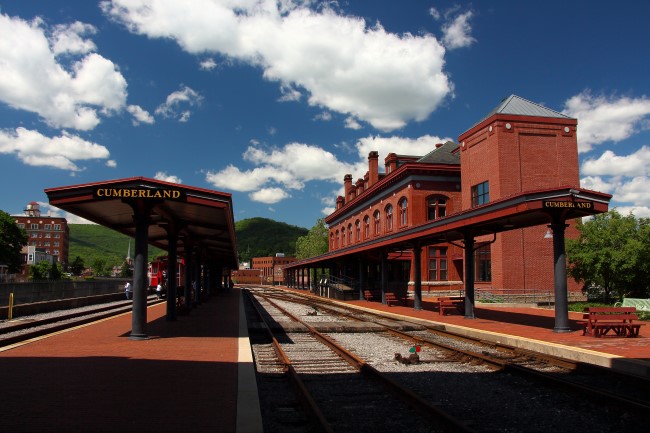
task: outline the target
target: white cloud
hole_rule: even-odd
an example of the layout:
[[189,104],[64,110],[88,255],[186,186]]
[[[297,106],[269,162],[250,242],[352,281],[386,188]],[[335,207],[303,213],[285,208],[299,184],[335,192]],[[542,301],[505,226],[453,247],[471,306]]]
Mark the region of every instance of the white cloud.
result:
[[361,124],[358,123],[355,118],[354,118],[350,116],[345,119],[345,127],[349,129],[358,130],[362,128]]
[[109,158],[109,152],[104,146],[84,140],[77,136],[64,132],[58,137],[47,137],[35,131],[19,127],[15,131],[7,130],[0,130],[0,153],[15,154],[23,163],[33,166],[45,166],[67,170],[74,172],[83,170],[74,161],[94,159],[105,159]]
[[650,147],[646,146],[642,147],[630,155],[624,156],[619,156],[610,150],[605,151],[598,159],[591,158],[586,160],[582,163],[581,170],[582,174],[594,176],[646,176],[650,175]]
[[401,154],[424,155],[435,149],[435,145],[447,140],[428,135],[415,139],[396,137],[369,137],[359,140],[356,145],[359,160],[353,164],[341,161],[332,153],[317,146],[300,143],[290,143],[281,148],[265,149],[256,144],[249,146],[242,156],[244,160],[256,167],[249,170],[242,170],[232,164],[219,171],[207,171],[205,180],[217,188],[244,192],[264,190],[265,194],[249,194],[250,199],[260,201],[260,197],[266,199],[269,189],[278,194],[278,190],[302,190],[306,183],[313,181],[324,181],[342,185],[345,174],[353,174],[354,179],[362,177],[368,169],[368,155],[370,151],[379,151],[380,164],[389,152],[393,152]]
[[167,96],[166,101],[155,110],[155,114],[160,115],[166,118],[176,118],[181,122],[185,122],[189,120],[191,113],[189,110],[182,110],[181,107],[187,105],[192,106],[197,106],[201,104],[203,98],[199,93],[187,86],[181,86],[180,90],[173,92]]
[[[451,90],[449,78],[443,70],[445,49],[433,35],[389,34],[378,24],[370,28],[362,18],[342,15],[326,7],[319,11],[307,9],[311,2],[296,1],[234,0],[223,2],[200,0],[181,2],[174,0],[112,0],[99,3],[105,14],[124,25],[132,32],[152,38],[174,39],[185,51],[199,55],[215,53],[260,67],[266,79],[278,82],[281,87],[304,91],[308,96],[308,104],[355,117],[385,131],[400,128],[408,122],[425,120],[441,103]],[[288,98],[296,98],[295,92],[288,92]]]
[[459,15],[452,21],[445,24],[442,29],[443,33],[443,45],[450,50],[469,46],[477,41],[471,34],[472,28],[469,21],[472,17],[473,13],[469,11]]
[[115,160],[107,160],[106,165],[108,167],[113,168],[117,167],[117,164]]
[[650,99],[644,96],[637,98],[622,97],[618,98],[602,96],[594,96],[587,90],[566,100],[563,113],[578,119],[579,124],[578,131],[578,144],[579,152],[589,152],[593,146],[609,141],[618,142],[628,138],[640,130],[648,128],[647,118],[650,114]]
[[[50,39],[46,36],[47,29],[41,19],[36,19],[30,22],[0,14],[0,57],[2,64],[0,71],[0,100],[15,109],[25,110],[38,114],[49,126],[89,130],[100,124],[100,116],[109,115],[124,108],[127,96],[126,81],[113,62],[95,53],[85,54],[95,48],[92,41],[82,39],[80,35],[95,32],[94,27],[77,22],[67,26],[56,26]],[[56,57],[61,54],[85,55],[77,60],[69,59],[71,66],[67,69]]]
[[128,105],[127,110],[133,117],[133,125],[136,126],[141,123],[150,124],[156,123],[154,117],[147,111],[143,109],[137,105]]
[[288,193],[280,188],[265,188],[249,194],[250,199],[254,201],[269,204],[274,204],[291,196]]
[[201,70],[210,71],[216,68],[218,64],[211,58],[207,58],[209,59],[202,60],[199,64]]
[[86,34],[96,34],[96,29],[94,26],[77,21],[68,25],[63,24],[55,26],[50,38],[50,42],[53,52],[58,55],[66,53],[69,54],[85,54],[96,50],[96,46],[92,40],[81,38]]
[[616,209],[621,215],[626,216],[631,213],[637,218],[650,218],[650,207],[646,206],[617,206],[612,209]]
[[282,95],[279,99],[279,101],[284,102],[293,102],[301,100],[302,94],[296,89],[290,85],[281,85],[280,90]]
[[154,175],[154,179],[167,182],[179,184],[182,184],[182,179],[177,176],[173,175],[169,175],[165,172],[163,171],[159,171]]
[[441,14],[440,13],[435,7],[431,7],[429,10],[429,14],[435,19],[433,20],[438,20],[441,18]]
[[314,117],[314,120],[327,121],[331,121],[332,119],[332,114],[329,112],[325,111],[318,114]]

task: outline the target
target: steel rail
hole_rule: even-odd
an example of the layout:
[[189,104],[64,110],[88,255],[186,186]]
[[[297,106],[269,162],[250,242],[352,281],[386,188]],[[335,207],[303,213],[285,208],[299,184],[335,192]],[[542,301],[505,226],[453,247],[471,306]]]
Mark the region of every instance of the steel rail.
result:
[[297,321],[307,328],[309,332],[353,365],[359,369],[359,371],[382,382],[396,395],[404,400],[424,416],[438,423],[442,421],[444,424],[443,428],[447,428],[451,431],[458,432],[474,433],[474,430],[470,428],[462,422],[437,406],[432,404],[418,395],[405,388],[397,382],[391,379],[373,367],[364,360],[358,357],[310,325],[289,312],[272,301],[265,295],[259,295],[264,298],[276,308],[281,311],[289,317]]

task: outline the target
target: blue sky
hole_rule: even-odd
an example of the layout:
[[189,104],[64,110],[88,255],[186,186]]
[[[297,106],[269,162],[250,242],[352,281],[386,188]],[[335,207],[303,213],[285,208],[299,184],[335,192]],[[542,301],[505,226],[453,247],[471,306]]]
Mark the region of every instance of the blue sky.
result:
[[650,59],[648,55],[650,4],[634,1],[514,1],[469,2],[409,0],[315,1],[218,0],[0,1],[0,210],[19,215],[29,201],[39,201],[44,212],[78,222],[78,218],[49,206],[43,189],[134,176],[142,176],[232,193],[236,220],[260,216],[307,228],[332,211],[347,172],[356,180],[366,172],[368,151],[377,150],[382,161],[389,152],[424,156],[439,142],[456,138],[512,93],[578,119],[581,187],[613,194],[612,206],[640,217],[650,217]]

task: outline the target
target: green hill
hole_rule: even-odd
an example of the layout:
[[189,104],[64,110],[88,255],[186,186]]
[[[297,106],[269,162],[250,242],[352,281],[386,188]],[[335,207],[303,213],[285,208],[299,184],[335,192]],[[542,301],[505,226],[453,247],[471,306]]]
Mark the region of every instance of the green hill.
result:
[[283,253],[287,256],[295,256],[296,246],[296,241],[299,237],[307,235],[309,230],[304,228],[260,217],[256,217],[235,222],[235,227],[237,238],[237,246],[239,256],[242,261],[248,261],[254,257],[264,257],[273,256],[277,253]]
[[[295,256],[296,239],[309,233],[307,229],[264,218],[253,218],[236,221],[235,226],[238,252],[241,260],[249,260],[253,257],[261,257],[272,256],[278,253],[283,253],[287,256]],[[134,257],[134,239],[106,227],[92,224],[70,224],[70,241],[69,262],[73,262],[78,255],[88,267],[96,259],[103,259],[110,266],[123,264],[131,242],[131,257]],[[149,247],[149,259],[166,254],[166,252],[157,248]]]
[[[129,242],[131,249],[131,257],[134,258],[135,244],[135,240],[125,235],[104,226],[92,224],[69,224],[70,237],[69,260],[71,264],[77,256],[82,258],[86,266],[90,266],[94,260],[99,259],[105,260],[108,265],[121,265],[124,261],[127,255],[129,248]],[[165,253],[164,251],[154,247],[149,247],[149,259]]]

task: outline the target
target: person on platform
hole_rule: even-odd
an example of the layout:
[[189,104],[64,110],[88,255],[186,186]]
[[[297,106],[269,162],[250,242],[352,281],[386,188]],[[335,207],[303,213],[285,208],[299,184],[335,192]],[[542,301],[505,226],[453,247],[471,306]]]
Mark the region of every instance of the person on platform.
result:
[[124,287],[125,291],[126,298],[127,300],[131,300],[132,298],[132,287],[130,283],[130,282],[127,281]]
[[159,283],[156,288],[156,293],[157,299],[161,299],[162,297],[162,285]]

